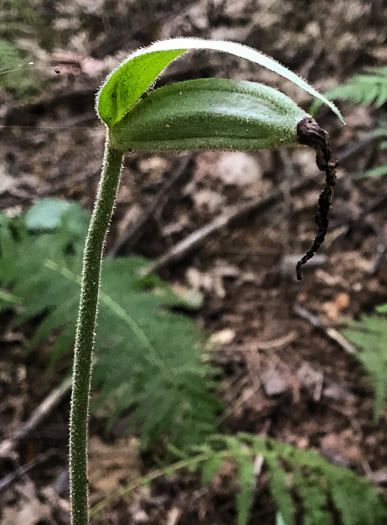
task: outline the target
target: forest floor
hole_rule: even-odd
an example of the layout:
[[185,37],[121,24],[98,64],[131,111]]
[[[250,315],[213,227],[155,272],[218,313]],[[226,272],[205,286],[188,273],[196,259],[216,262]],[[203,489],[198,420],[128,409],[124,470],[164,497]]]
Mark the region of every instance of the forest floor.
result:
[[[330,461],[387,485],[387,411],[377,424],[373,422],[373,394],[357,361],[331,329],[339,329],[346,318],[355,319],[387,300],[387,262],[379,253],[386,234],[387,202],[386,178],[355,180],[355,175],[384,161],[375,142],[362,143],[363,138],[375,127],[383,109],[341,102],[346,127],[329,111],[321,107],[316,118],[329,131],[331,144],[341,161],[329,235],[314,262],[305,267],[303,282],[295,281],[294,262],[307,250],[315,234],[313,216],[324,181],[316,166],[313,152],[303,149],[246,153],[210,152],[181,156],[173,154],[128,154],[106,251],[124,256],[134,253],[155,259],[226,211],[239,209],[259,196],[270,196],[269,201],[217,230],[192,251],[157,268],[159,275],[173,285],[193,289],[203,295],[202,308],[192,316],[206,329],[215,348],[215,360],[224,372],[224,413],[221,427],[231,433],[242,431],[269,436],[301,448],[314,448]],[[89,6],[87,2],[38,2],[35,9],[46,22],[45,35],[52,31],[50,45],[45,47],[32,31],[30,47],[38,54],[37,64],[43,64],[41,94],[21,99],[1,91],[0,206],[13,216],[45,196],[74,199],[91,209],[98,183],[105,131],[94,114],[95,93],[108,71],[132,50],[161,37],[192,36],[239,41],[269,54],[322,90],[346,81],[365,67],[385,64],[387,14],[381,2],[338,2],[206,0],[155,3],[153,11],[141,3],[101,0]],[[42,424],[31,430],[0,463],[3,479],[21,465],[36,461],[27,473],[0,487],[3,524],[68,524],[69,508],[66,489],[68,398],[67,394]],[[171,478],[163,477],[136,492],[130,501],[113,502],[105,511],[101,523],[118,524],[133,523],[179,525],[235,523],[232,483],[215,483],[203,489],[196,475],[176,474]],[[1,440],[14,433],[64,377],[59,371],[42,381],[46,363],[44,354],[25,357],[22,350],[32,331],[31,323],[12,331],[10,312],[2,315],[0,368],[3,379],[0,385]],[[206,76],[217,76],[266,82],[279,88],[308,110],[310,101],[303,92],[272,73],[217,53],[196,53],[170,67],[162,82]],[[122,479],[107,459],[112,458],[124,469],[144,473],[153,468],[152,455],[140,456],[134,437],[105,440],[99,420],[91,421],[91,482],[94,493],[107,488],[98,479]],[[254,501],[251,523],[274,525],[274,511],[264,487]],[[138,222],[165,184],[173,179],[161,204],[131,239],[129,226]]]

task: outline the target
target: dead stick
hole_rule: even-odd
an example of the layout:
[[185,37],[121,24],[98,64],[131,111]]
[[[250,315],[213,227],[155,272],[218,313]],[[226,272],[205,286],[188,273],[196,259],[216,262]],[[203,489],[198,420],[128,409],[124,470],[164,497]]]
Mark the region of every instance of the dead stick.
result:
[[53,456],[57,455],[57,451],[50,450],[37,456],[27,463],[19,467],[13,472],[0,479],[0,493],[7,489],[11,483],[20,477],[24,476],[28,472],[35,467]]
[[[181,259],[188,254],[202,245],[209,237],[254,212],[257,213],[263,211],[276,203],[282,196],[282,191],[275,191],[266,196],[260,197],[249,202],[230,208],[220,216],[215,219],[203,227],[196,230],[187,237],[168,250],[145,269],[144,274],[147,275],[156,272],[174,262]],[[296,192],[306,190],[315,183],[315,176],[307,178],[291,187],[289,191]],[[345,159],[352,155],[344,152],[343,156],[339,155],[339,162]]]
[[[229,207],[224,213],[204,226],[196,230],[167,251],[146,268],[145,275],[156,272],[174,262],[182,258],[203,244],[209,237],[253,213],[261,212],[273,205],[281,198],[282,192],[277,190],[266,195],[236,206]],[[300,191],[306,189],[315,182],[314,178],[308,177],[291,188],[291,191]]]
[[26,421],[8,438],[3,441],[0,445],[0,457],[4,457],[9,454],[20,440],[24,438],[33,430],[48,416],[55,406],[57,406],[67,393],[71,390],[72,378],[68,377],[55,389],[48,395],[34,411],[30,418]]
[[329,339],[335,341],[346,352],[352,354],[356,353],[355,347],[341,334],[337,330],[332,327],[327,326],[315,315],[306,309],[298,305],[294,306],[294,312],[301,317],[309,322],[313,326],[322,329]]

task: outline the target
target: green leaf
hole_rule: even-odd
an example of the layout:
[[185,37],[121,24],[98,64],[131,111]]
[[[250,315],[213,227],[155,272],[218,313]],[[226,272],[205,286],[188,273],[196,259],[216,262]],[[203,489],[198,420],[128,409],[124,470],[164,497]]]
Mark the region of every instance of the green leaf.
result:
[[88,223],[88,213],[77,202],[62,200],[54,198],[47,198],[38,201],[28,210],[25,216],[25,221],[26,227],[30,230],[50,231],[56,229],[61,225],[63,220],[65,220],[67,228],[71,233],[84,233]]
[[387,101],[387,67],[381,67],[377,68],[366,68],[366,74],[358,75],[353,76],[346,85],[339,86],[332,88],[326,92],[327,97],[331,99],[341,99],[359,103],[368,104],[374,103],[378,108]]
[[[351,102],[369,105],[374,103],[377,107],[381,107],[387,100],[387,67],[383,67],[369,68],[364,69],[366,74],[355,75],[349,80],[347,84],[337,86],[330,89],[325,92],[325,96],[331,100],[345,100]],[[321,100],[315,100],[310,107],[310,112],[313,116],[321,105]]]
[[238,477],[239,491],[236,497],[237,509],[237,521],[238,525],[247,525],[254,499],[255,480],[254,471],[254,464],[248,452],[243,454],[239,454],[235,457],[238,468]]
[[287,525],[292,525],[294,522],[293,518],[294,516],[294,505],[286,483],[286,473],[280,466],[277,458],[275,454],[271,454],[266,457],[266,461],[269,467],[270,473],[270,487],[272,495],[277,505],[283,520]]
[[334,505],[341,515],[341,521],[343,525],[378,525],[385,524],[387,519],[387,510],[386,505],[373,486],[366,480],[356,476],[353,472],[342,470],[342,476],[337,468],[331,468],[326,471],[326,478],[330,490],[332,501]]
[[120,122],[111,128],[110,137],[113,146],[123,152],[129,149],[140,150],[148,150],[176,151],[210,149],[261,149],[299,143],[296,131],[297,124],[307,115],[292,100],[282,93],[265,85],[244,81],[237,81],[225,79],[209,78],[175,83],[153,91],[136,105]]
[[120,121],[140,98],[143,93],[148,89],[164,69],[179,56],[185,52],[185,49],[160,53],[153,53],[137,56],[135,52],[109,76],[104,86],[102,87],[98,97],[97,107],[100,118],[110,127]]
[[224,462],[224,457],[215,454],[204,462],[202,466],[202,473],[201,480],[203,486],[209,485],[215,477],[219,471]]
[[166,67],[176,59],[190,50],[212,50],[229,53],[265,67],[289,80],[330,107],[343,123],[344,122],[339,110],[330,101],[297,75],[266,55],[246,46],[233,42],[210,40],[204,40],[193,38],[178,38],[156,42],[148,47],[134,51],[108,78],[98,94],[97,107],[99,116],[110,128],[124,118],[141,96],[152,84]]
[[379,177],[382,176],[387,175],[387,165],[383,165],[385,166],[380,166],[367,170],[356,177],[359,179],[375,177]]
[[[220,404],[214,394],[217,389],[214,379],[217,372],[209,362],[208,356],[201,345],[205,338],[198,325],[180,312],[185,302],[173,292],[169,286],[156,276],[141,277],[140,269],[150,262],[139,258],[107,258],[102,272],[102,289],[100,293],[99,320],[99,335],[97,339],[93,372],[94,385],[99,387],[95,406],[101,407],[107,404],[111,407],[109,424],[113,424],[121,414],[131,412],[129,424],[140,434],[143,448],[162,436],[177,447],[202,443],[205,436],[215,431]],[[0,311],[11,310],[17,303],[17,310],[13,326],[33,318],[34,332],[27,347],[31,352],[37,349],[43,340],[50,339],[51,365],[73,348],[77,306],[79,295],[83,240],[78,233],[69,231],[69,223],[63,219],[55,229],[28,231],[25,225],[25,216],[9,218],[0,213]],[[47,226],[45,219],[34,223]],[[65,218],[71,208],[64,212]]]
[[294,472],[294,484],[299,497],[302,502],[303,512],[303,525],[331,525],[332,523],[331,517],[328,510],[329,506],[327,490],[319,476],[310,472],[306,476],[300,472]]
[[[387,332],[387,317],[380,315],[373,315],[369,316],[363,316],[359,321],[350,323],[348,329],[342,331],[343,335],[350,341],[357,346],[358,350],[353,356],[362,364],[370,382],[374,390],[375,399],[374,408],[374,418],[376,422],[381,416],[387,395],[387,352],[386,348]],[[377,310],[383,313],[383,307]]]

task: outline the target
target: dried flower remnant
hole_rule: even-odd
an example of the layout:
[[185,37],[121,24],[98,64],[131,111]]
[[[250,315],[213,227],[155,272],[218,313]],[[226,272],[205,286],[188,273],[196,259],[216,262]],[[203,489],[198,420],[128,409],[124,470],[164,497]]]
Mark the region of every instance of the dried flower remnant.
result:
[[315,220],[318,230],[318,232],[311,247],[296,265],[296,272],[297,280],[302,281],[301,266],[307,263],[315,254],[323,242],[327,233],[329,224],[328,215],[332,205],[333,189],[336,183],[336,173],[338,165],[337,160],[333,154],[330,146],[328,133],[320,127],[314,119],[310,117],[305,117],[297,124],[297,134],[300,143],[312,147],[316,152],[316,164],[321,171],[325,171],[326,175],[326,186],[319,196],[318,205],[318,210],[315,215]]

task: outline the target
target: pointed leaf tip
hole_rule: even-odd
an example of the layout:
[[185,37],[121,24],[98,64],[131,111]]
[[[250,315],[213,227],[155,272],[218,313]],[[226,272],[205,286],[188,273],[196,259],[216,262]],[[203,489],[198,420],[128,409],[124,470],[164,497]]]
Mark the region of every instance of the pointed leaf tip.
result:
[[241,44],[227,41],[205,40],[194,38],[177,38],[155,42],[147,47],[136,50],[110,74],[99,92],[97,102],[97,108],[99,116],[110,128],[120,121],[140,99],[142,94],[148,89],[161,73],[167,67],[180,56],[191,50],[211,50],[228,53],[238,57],[246,59],[270,70],[289,80],[331,108],[343,124],[343,117],[335,105],[300,77],[267,55]]

